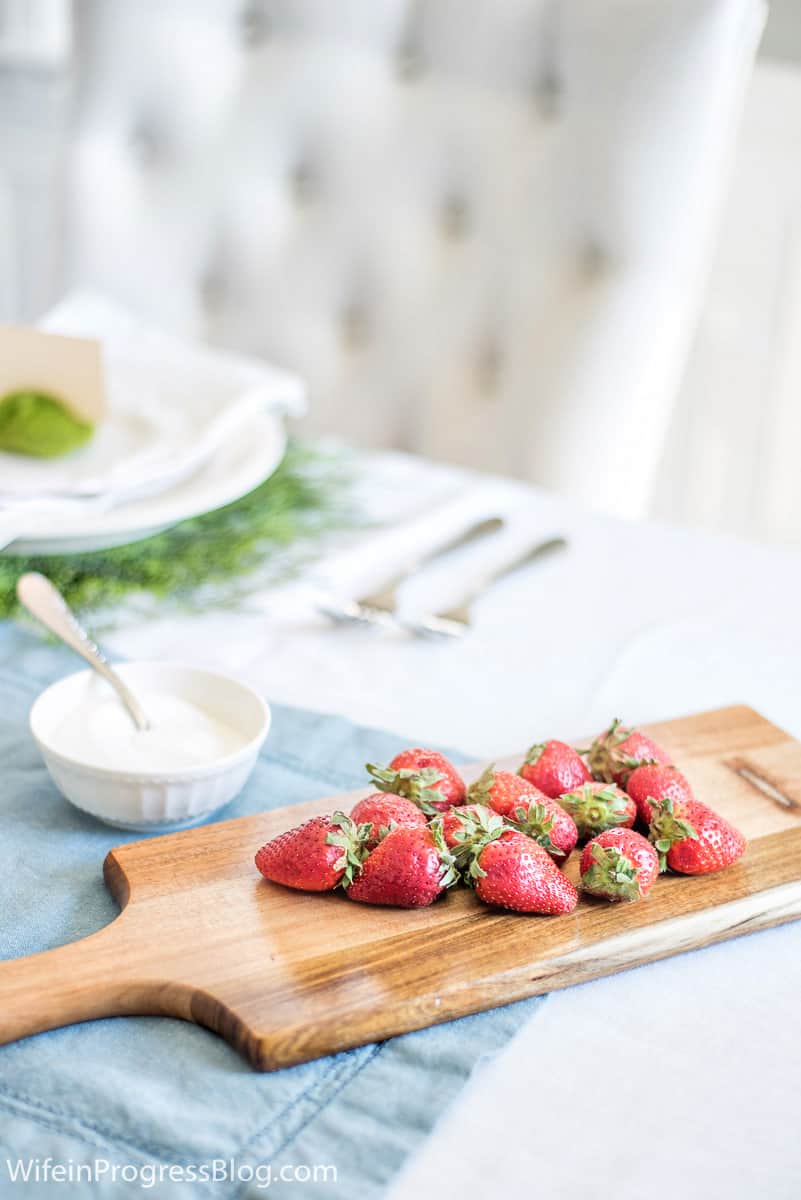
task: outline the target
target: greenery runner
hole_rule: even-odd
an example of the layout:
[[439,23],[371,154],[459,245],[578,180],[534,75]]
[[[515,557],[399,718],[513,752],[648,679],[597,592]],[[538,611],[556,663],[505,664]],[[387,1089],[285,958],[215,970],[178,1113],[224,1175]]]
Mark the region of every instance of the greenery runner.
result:
[[163,602],[197,611],[209,604],[229,604],[242,599],[250,587],[284,577],[313,550],[316,540],[327,531],[356,523],[348,497],[348,470],[342,454],[291,442],[279,469],[255,491],[224,508],[184,522],[150,538],[108,550],[82,554],[35,556],[0,555],[0,618],[16,615],[15,581],[24,571],[37,570],[49,576],[76,610],[85,612],[110,609],[121,601]]

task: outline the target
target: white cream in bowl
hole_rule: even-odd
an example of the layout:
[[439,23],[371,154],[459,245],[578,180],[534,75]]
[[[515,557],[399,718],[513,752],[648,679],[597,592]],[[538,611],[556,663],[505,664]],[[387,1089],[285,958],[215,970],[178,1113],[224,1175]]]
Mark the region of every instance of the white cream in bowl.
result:
[[165,830],[199,822],[236,796],[250,775],[270,725],[270,709],[255,691],[231,677],[186,665],[165,663],[133,663],[117,669],[138,697],[151,722],[151,730],[138,731],[112,689],[92,671],[81,671],[52,685],[36,701],[30,713],[31,730],[57,788],[76,806],[109,823],[133,829]]
[[75,706],[52,731],[50,746],[56,752],[81,761],[91,766],[128,771],[168,771],[207,765],[242,748],[248,740],[243,732],[192,701],[171,693],[148,691],[136,694],[151,722],[151,729],[139,731],[116,695],[106,685],[87,688]]

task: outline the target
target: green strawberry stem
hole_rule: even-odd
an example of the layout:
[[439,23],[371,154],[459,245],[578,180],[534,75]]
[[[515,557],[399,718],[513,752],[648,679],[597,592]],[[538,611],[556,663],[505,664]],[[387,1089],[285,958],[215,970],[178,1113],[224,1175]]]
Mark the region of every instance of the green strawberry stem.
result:
[[585,751],[589,768],[594,778],[609,782],[613,782],[613,765],[615,758],[615,747],[627,737],[631,731],[622,727],[620,719],[616,717],[609,728]]
[[490,807],[491,795],[495,777],[495,764],[493,763],[469,786],[467,793],[467,802],[473,804],[480,804],[486,807]]
[[672,798],[666,797],[656,801],[649,797],[648,801],[652,810],[652,817],[649,828],[649,839],[659,855],[659,868],[661,873],[667,870],[667,855],[672,846],[687,839],[698,840],[698,833],[691,823],[675,815],[675,806]]
[[545,749],[547,743],[535,743],[530,747],[526,753],[523,765],[535,765],[538,761]]
[[626,802],[613,784],[595,793],[592,785],[588,783],[578,790],[562,796],[559,801],[560,805],[568,811],[574,820],[581,838],[592,838],[607,829],[625,824],[628,814]]
[[459,866],[455,857],[445,842],[443,820],[441,815],[430,822],[429,828],[440,858],[440,883],[443,888],[450,888],[459,882],[461,877]]
[[433,786],[443,780],[445,775],[433,768],[426,768],[419,770],[405,768],[397,770],[388,767],[367,763],[366,769],[372,781],[381,791],[402,796],[413,802],[427,815],[435,815],[438,811],[437,804],[443,803],[443,794]]
[[533,802],[527,809],[521,806],[514,810],[513,817],[507,820],[510,825],[539,843],[547,852],[561,857],[565,857],[565,852],[554,844],[550,835],[555,823],[553,815],[549,815],[544,805]]
[[497,839],[509,828],[508,823],[498,814],[488,809],[483,813],[464,813],[459,816],[469,829],[468,852],[464,855],[467,867],[465,878],[465,882],[472,885],[475,880],[486,875],[479,862],[480,855],[489,843]]
[[362,865],[368,854],[367,843],[373,827],[371,822],[358,825],[347,815],[337,810],[332,816],[332,824],[339,827],[339,831],[330,831],[326,837],[326,843],[340,847],[343,851],[342,855],[334,864],[334,868],[344,872],[338,886],[344,887],[352,883],[356,873],[361,871]]
[[592,845],[592,865],[583,873],[582,881],[586,890],[592,893],[616,899],[635,900],[640,898],[639,869],[616,847],[606,847]]
[[504,820],[485,805],[481,805],[486,811],[482,814],[478,814],[461,807],[456,807],[451,810],[459,823],[459,828],[454,832],[453,836],[457,843],[452,852],[461,870],[467,869],[479,842],[482,848],[486,844],[489,834],[497,830],[496,836],[506,828]]
[[616,748],[634,732],[631,728],[622,726],[620,718],[615,718],[607,730],[588,748],[579,752],[587,757],[589,769],[595,778],[607,782],[612,782],[616,776],[625,784],[632,771],[643,765],[658,765],[658,760],[651,758],[637,758],[620,751]]
[[622,741],[628,734],[630,730],[620,730],[622,722],[620,718],[615,718],[607,730],[603,733],[587,748],[578,751],[579,754],[589,756],[596,754],[600,750],[610,748]]

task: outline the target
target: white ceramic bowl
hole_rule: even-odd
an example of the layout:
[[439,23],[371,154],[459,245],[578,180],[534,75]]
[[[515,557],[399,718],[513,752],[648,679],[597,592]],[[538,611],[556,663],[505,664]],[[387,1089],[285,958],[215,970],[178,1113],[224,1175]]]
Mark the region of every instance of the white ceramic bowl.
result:
[[170,770],[121,770],[93,765],[54,748],[53,737],[63,719],[90,690],[109,686],[90,670],[77,672],[48,687],[36,700],[30,712],[30,728],[54,783],[69,802],[104,822],[122,828],[152,832],[164,832],[198,823],[232,800],[240,792],[251,773],[270,726],[271,714],[268,706],[254,690],[231,677],[197,667],[166,663],[125,663],[116,669],[135,692],[167,691],[193,703],[242,732],[244,744],[234,752],[203,766]]

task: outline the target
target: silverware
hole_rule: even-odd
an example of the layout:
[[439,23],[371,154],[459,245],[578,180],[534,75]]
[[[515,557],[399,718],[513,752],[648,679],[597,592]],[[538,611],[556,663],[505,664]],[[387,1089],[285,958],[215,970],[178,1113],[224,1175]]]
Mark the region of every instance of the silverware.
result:
[[504,526],[503,518],[496,516],[475,522],[444,541],[429,546],[407,559],[391,578],[374,591],[362,597],[342,601],[332,600],[318,603],[318,610],[336,622],[377,625],[387,627],[397,627],[398,623],[395,615],[398,589],[415,573],[430,562],[454,550],[497,532]]
[[473,602],[486,592],[495,582],[532,563],[567,548],[567,540],[559,535],[538,543],[512,559],[488,570],[482,574],[458,603],[441,612],[428,614],[416,621],[404,622],[404,627],[416,636],[447,637],[455,638],[462,637],[469,630],[471,622],[470,610]]
[[63,642],[77,653],[114,688],[138,729],[143,732],[150,728],[150,722],[138,700],[112,667],[97,645],[79,623],[56,587],[42,574],[31,572],[21,576],[17,583],[17,595],[21,604]]

